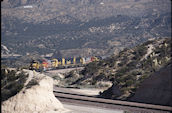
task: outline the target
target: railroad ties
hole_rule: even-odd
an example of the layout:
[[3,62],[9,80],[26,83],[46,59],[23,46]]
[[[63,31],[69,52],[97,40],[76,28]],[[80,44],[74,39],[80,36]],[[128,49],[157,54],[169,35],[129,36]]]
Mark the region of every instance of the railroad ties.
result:
[[66,92],[54,91],[54,95],[59,99],[62,101],[65,99],[70,100],[78,101],[82,101],[81,104],[83,101],[86,102],[92,103],[92,105],[104,104],[99,106],[103,107],[101,106],[103,106],[108,108],[108,106],[111,106],[110,108],[114,108],[112,106],[115,105],[113,106],[117,109],[119,108],[123,110],[130,110],[134,111],[135,110],[139,111],[139,110],[143,111],[145,110],[149,111],[153,110],[154,112],[161,111],[162,113],[165,112],[163,113],[167,113],[171,111],[172,111],[172,107],[168,106],[157,105],[141,103],[133,102],[124,101],[116,100],[106,99],[100,98],[93,96],[84,95],[71,93]]

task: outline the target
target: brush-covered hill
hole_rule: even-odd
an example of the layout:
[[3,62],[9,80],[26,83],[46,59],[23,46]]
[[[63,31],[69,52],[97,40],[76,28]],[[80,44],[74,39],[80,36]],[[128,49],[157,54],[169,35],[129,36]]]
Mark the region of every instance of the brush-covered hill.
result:
[[150,40],[146,42],[131,49],[125,49],[118,54],[111,57],[98,62],[93,62],[87,65],[84,70],[83,70],[79,72],[80,76],[79,76],[75,73],[70,73],[66,78],[66,79],[70,79],[75,76],[75,80],[74,80],[69,84],[74,86],[81,85],[87,85],[99,87],[103,87],[99,84],[107,82],[111,82],[113,83],[112,87],[116,89],[114,93],[113,93],[109,96],[104,96],[105,98],[120,99],[124,100],[131,96],[136,90],[143,81],[143,80],[147,78],[152,74],[156,72],[161,68],[165,66],[167,63],[171,62],[171,39],[169,38],[163,38],[165,39]]
[[132,97],[127,100],[132,101],[133,101],[145,103],[158,104],[163,105],[172,106],[172,74],[171,72],[172,68],[171,62],[170,64],[168,64],[155,73],[152,74],[149,78],[145,79],[138,89],[137,89],[135,93]]
[[[54,57],[66,57],[81,56],[87,57],[88,56],[101,56],[109,54],[117,53],[124,48],[128,47],[132,47],[143,42],[148,40],[151,37],[159,38],[160,37],[170,37],[171,33],[171,9],[170,0],[100,0],[3,0],[1,7],[2,11],[1,12],[2,27],[1,34],[2,39],[3,49],[1,53],[6,55],[15,54],[23,55],[36,53],[40,55],[53,54]],[[62,55],[59,56],[58,52]]]

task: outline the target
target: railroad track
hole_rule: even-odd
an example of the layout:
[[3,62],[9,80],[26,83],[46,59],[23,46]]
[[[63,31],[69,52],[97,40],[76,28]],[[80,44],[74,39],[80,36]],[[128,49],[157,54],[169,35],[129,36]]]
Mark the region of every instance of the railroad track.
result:
[[147,104],[142,103],[130,102],[124,101],[114,100],[99,98],[98,97],[85,95],[79,94],[70,93],[66,92],[54,91],[55,98],[56,96],[58,99],[62,99],[62,101],[65,100],[74,100],[71,102],[76,101],[80,102],[78,101],[82,102],[80,103],[87,102],[92,103],[92,105],[97,104],[97,105],[100,104],[104,104],[101,106],[111,106],[112,109],[112,106],[116,106],[117,109],[117,105],[120,109],[126,110],[124,109],[137,109],[137,110],[141,109],[143,112],[145,108],[146,110],[151,111],[149,110],[157,111],[161,111],[166,113],[170,112],[168,113],[172,112],[172,107],[168,106],[157,105]]

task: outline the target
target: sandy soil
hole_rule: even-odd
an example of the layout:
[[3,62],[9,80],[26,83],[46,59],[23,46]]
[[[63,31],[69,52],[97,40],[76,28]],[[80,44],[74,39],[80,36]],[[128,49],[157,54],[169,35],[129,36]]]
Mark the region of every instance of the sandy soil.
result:
[[[102,89],[90,88],[79,89],[71,88],[63,88],[55,87],[54,85],[54,90],[57,91],[64,92],[68,92],[69,94],[69,92],[77,94],[80,94],[92,96],[99,95],[100,90],[102,93],[105,89],[106,91],[106,88]],[[63,69],[55,70],[47,71],[46,74],[48,74],[50,76],[54,74],[59,74],[57,73],[63,74],[71,71],[77,69],[83,69],[83,67],[78,67],[76,68]]]
[[64,88],[54,87],[55,92],[56,91],[65,92],[77,94],[80,94],[92,96],[99,95],[100,90],[101,92],[107,89],[102,89],[88,88],[81,89],[69,88]]
[[46,73],[50,73],[54,74],[57,73],[61,73],[62,74],[67,73],[73,70],[79,69],[83,69],[85,67],[79,67],[75,68],[71,68],[65,69],[51,70],[46,72]]
[[103,108],[92,106],[88,106],[84,105],[86,106],[80,105],[76,105],[75,103],[75,105],[63,103],[64,107],[71,110],[72,111],[67,112],[70,113],[122,113],[125,111],[119,110],[109,109]]

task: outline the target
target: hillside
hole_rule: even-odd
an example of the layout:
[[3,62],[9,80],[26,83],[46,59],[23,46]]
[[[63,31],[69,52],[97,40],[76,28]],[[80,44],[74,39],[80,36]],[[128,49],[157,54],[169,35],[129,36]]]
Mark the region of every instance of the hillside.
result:
[[127,100],[132,101],[133,101],[145,103],[158,104],[163,105],[172,106],[172,88],[172,76],[171,69],[172,67],[171,63],[166,66],[165,66],[155,73],[148,78],[144,80],[140,87],[139,87],[135,93],[132,97]]
[[115,55],[111,57],[98,62],[93,62],[87,65],[82,71],[70,73],[67,77],[66,75],[66,81],[71,81],[72,79],[72,82],[68,82],[69,84],[70,85],[78,87],[83,86],[106,87],[109,86],[109,82],[113,83],[112,88],[110,89],[115,89],[114,92],[108,92],[108,95],[104,96],[104,98],[120,99],[124,100],[131,96],[136,90],[143,81],[143,80],[147,78],[152,74],[156,72],[161,68],[167,65],[171,60],[171,39],[169,38],[165,38],[163,39],[151,40],[144,43],[140,45],[130,49],[125,49],[118,54],[120,55]]
[[1,6],[2,12],[1,16],[2,22],[1,26],[2,26],[1,34],[2,38],[3,50],[1,54],[9,55],[13,53],[14,54],[24,55],[29,54],[37,54],[42,55],[51,54],[55,57],[65,57],[82,56],[86,57],[91,56],[100,56],[109,55],[117,53],[127,47],[132,47],[146,41],[151,38],[170,37],[171,33],[171,18],[170,1],[166,0],[143,0],[145,1],[139,0],[119,0],[64,0],[4,0]]

